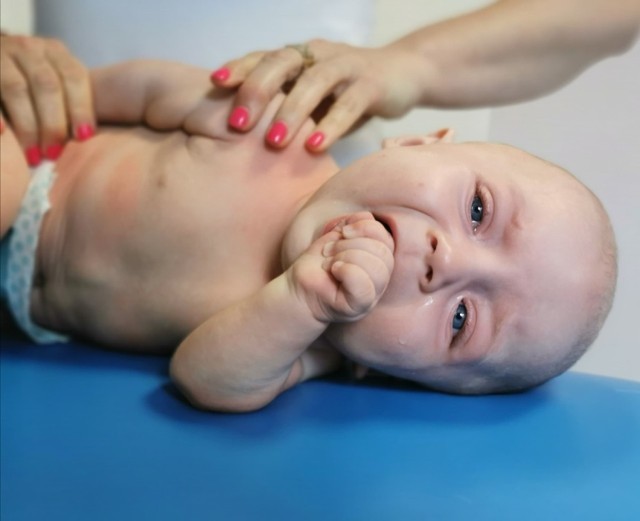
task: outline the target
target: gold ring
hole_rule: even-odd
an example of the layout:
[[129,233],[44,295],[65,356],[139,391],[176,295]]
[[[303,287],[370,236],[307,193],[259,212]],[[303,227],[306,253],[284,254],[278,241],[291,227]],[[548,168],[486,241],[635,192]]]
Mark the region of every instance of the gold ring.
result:
[[313,54],[310,50],[307,44],[290,44],[285,46],[285,48],[290,48],[298,52],[301,56],[303,60],[302,65],[302,69],[303,71],[315,64],[315,58]]

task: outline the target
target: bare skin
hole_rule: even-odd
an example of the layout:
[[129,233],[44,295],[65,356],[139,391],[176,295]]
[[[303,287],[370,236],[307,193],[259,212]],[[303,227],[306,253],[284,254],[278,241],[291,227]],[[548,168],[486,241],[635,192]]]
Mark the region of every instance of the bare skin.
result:
[[[33,316],[36,322],[51,329],[73,332],[102,343],[136,349],[173,351],[180,341],[208,316],[255,291],[282,272],[279,250],[284,232],[301,204],[337,169],[328,157],[313,157],[303,152],[285,162],[262,145],[257,133],[243,138],[225,131],[205,138],[178,132],[162,134],[141,128],[123,130],[106,129],[85,144],[70,143],[57,163],[58,179],[50,195],[52,208],[45,218],[41,233],[36,280],[42,281],[33,293]],[[212,100],[209,115],[224,120],[227,103]],[[254,151],[251,155],[238,154],[238,147]],[[211,122],[222,131],[227,126]]]
[[[171,376],[192,404],[209,409],[244,411],[262,407],[294,384],[337,369],[342,355],[385,372],[427,383],[431,373],[451,373],[450,386],[465,389],[477,365],[490,357],[506,368],[551,360],[563,355],[589,315],[592,294],[608,283],[599,274],[600,250],[592,248],[598,215],[584,187],[558,168],[510,147],[485,144],[435,144],[450,139],[447,133],[401,139],[339,173],[330,156],[310,154],[301,146],[278,152],[266,146],[261,135],[283,98],[274,99],[261,124],[244,137],[229,131],[224,123],[230,100],[208,90],[207,71],[166,63],[142,62],[94,72],[98,119],[152,127],[109,128],[85,143],[69,143],[56,165],[57,179],[50,194],[52,209],[46,214],[40,233],[31,314],[38,325],[123,349],[172,352]],[[2,148],[2,181],[12,181],[3,165],[14,155]]]
[[[208,408],[243,410],[261,407],[289,386],[339,367],[342,356],[316,341],[331,320],[356,320],[371,309],[386,287],[393,262],[389,233],[366,212],[352,216],[349,221],[363,240],[340,254],[323,254],[323,242],[346,240],[339,228],[328,230],[294,266],[282,266],[280,248],[287,226],[311,194],[338,170],[330,156],[314,156],[303,150],[285,157],[266,147],[259,135],[242,137],[228,132],[225,120],[229,97],[212,91],[206,71],[160,62],[136,62],[97,71],[93,74],[97,114],[101,120],[152,126],[108,129],[85,143],[70,143],[56,164],[57,179],[49,195],[51,206],[41,225],[31,302],[31,317],[38,325],[122,349],[187,353],[174,359],[171,372],[193,403]],[[3,133],[2,162],[3,200],[2,208],[18,208],[7,196],[24,194],[27,165],[11,129]],[[191,363],[200,356],[215,355],[204,363],[213,371],[196,371],[193,380],[204,376],[208,383],[204,393],[191,391]],[[3,230],[11,227],[14,211],[2,215]],[[287,325],[283,329],[270,327],[278,321]],[[211,393],[212,380],[221,391]],[[272,112],[282,100],[274,100]]]

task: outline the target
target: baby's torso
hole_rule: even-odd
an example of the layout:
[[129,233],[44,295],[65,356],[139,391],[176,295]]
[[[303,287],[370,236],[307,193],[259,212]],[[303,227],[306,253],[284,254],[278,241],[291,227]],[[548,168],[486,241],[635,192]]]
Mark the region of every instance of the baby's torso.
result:
[[165,350],[175,348],[182,338],[217,310],[251,294],[280,272],[280,247],[286,228],[304,200],[326,180],[327,169],[319,168],[323,159],[298,154],[289,161],[279,153],[267,151],[256,138],[238,136],[230,141],[185,136],[182,132],[160,134],[143,129],[106,130],[84,144],[70,143],[56,166],[57,179],[50,195],[51,208],[43,223],[37,257],[36,283],[32,295],[32,315],[37,324],[121,348]]

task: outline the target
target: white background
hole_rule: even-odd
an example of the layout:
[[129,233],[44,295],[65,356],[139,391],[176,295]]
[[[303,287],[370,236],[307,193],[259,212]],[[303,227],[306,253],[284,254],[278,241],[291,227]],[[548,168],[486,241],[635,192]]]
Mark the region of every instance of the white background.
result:
[[[636,45],[630,52],[601,62],[569,85],[551,95],[533,102],[495,109],[455,111],[417,110],[401,120],[383,123],[384,135],[430,131],[445,126],[456,128],[459,140],[492,140],[512,144],[559,164],[573,172],[599,195],[610,213],[617,235],[620,254],[620,270],[617,295],[613,310],[598,340],[574,370],[640,380],[640,343],[638,331],[640,325],[640,165],[640,45]],[[488,4],[485,0],[461,0],[454,2],[443,0],[378,0],[375,4],[375,27],[373,33],[373,43],[385,43],[413,28]],[[30,32],[32,25],[31,1],[23,0],[2,0],[0,20],[3,29],[18,32]],[[99,3],[102,9],[119,2]],[[59,9],[62,3],[54,0],[55,8]]]

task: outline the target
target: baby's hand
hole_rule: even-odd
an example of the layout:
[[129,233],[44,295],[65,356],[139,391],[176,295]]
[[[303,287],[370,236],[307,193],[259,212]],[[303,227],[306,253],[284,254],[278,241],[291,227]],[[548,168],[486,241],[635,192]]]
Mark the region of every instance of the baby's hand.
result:
[[316,319],[323,322],[354,321],[363,317],[374,307],[385,290],[390,279],[394,264],[393,250],[394,246],[393,239],[380,222],[376,221],[370,212],[361,212],[350,216],[312,243],[306,252],[300,256],[292,266],[290,271],[293,288],[303,299]]

